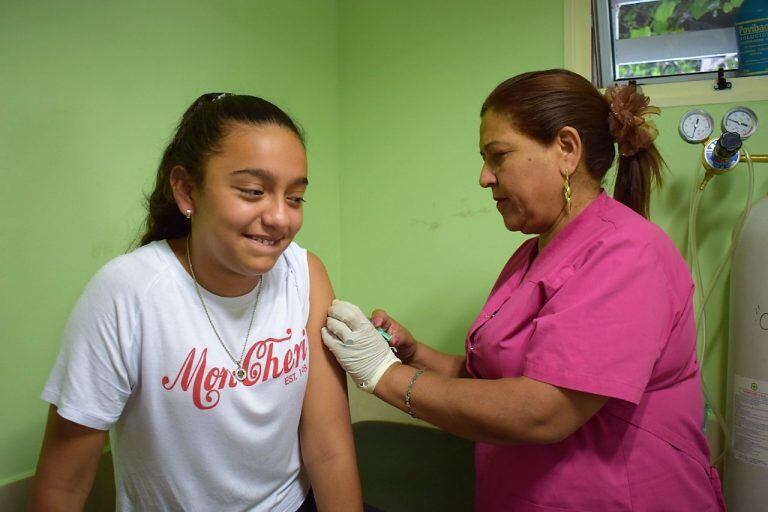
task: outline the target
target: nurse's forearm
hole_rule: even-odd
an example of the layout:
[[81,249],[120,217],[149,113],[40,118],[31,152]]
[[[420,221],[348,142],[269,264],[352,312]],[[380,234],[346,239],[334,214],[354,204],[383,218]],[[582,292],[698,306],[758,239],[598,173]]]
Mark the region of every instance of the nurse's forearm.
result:
[[440,352],[421,342],[417,342],[415,353],[409,365],[421,369],[427,369],[440,375],[446,377],[452,377],[456,378],[469,376],[466,370],[466,357],[444,353]]
[[[458,436],[480,442],[499,444],[544,444],[558,442],[574,432],[596,412],[605,401],[604,397],[566,392],[553,386],[523,377],[494,380],[487,380],[464,378],[447,378],[432,372],[426,372],[417,378],[411,389],[411,409],[417,417]],[[406,412],[404,397],[416,371],[412,366],[396,365],[390,368],[380,380],[374,391],[379,398]]]

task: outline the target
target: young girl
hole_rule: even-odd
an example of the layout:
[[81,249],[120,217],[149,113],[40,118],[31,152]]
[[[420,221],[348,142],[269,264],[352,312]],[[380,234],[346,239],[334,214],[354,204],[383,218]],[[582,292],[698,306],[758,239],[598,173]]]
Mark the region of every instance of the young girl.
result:
[[323,348],[319,333],[334,293],[321,260],[292,242],[302,223],[302,202],[308,184],[303,136],[290,117],[275,105],[254,96],[206,93],[186,111],[160,163],[140,248],[110,262],[94,276],[76,305],[64,333],[62,349],[41,397],[52,404],[33,488],[31,510],[81,510],[92,484],[107,431],[111,430],[118,510],[222,510],[283,511],[310,510],[315,499],[320,510],[362,510],[362,499],[354,452],[343,371]]

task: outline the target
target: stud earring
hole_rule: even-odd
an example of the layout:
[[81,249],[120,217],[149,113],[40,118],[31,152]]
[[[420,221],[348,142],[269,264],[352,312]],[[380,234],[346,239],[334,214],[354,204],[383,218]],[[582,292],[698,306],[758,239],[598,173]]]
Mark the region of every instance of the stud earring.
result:
[[564,175],[563,192],[566,204],[566,212],[570,213],[571,209],[572,199],[572,192],[570,184],[568,170],[564,171]]
[[192,215],[192,210],[190,209],[186,209],[184,215],[187,219],[190,219]]

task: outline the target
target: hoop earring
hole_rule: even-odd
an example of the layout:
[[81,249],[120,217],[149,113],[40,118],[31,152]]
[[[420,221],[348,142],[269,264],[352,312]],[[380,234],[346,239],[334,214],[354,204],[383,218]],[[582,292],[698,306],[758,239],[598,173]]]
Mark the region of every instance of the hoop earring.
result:
[[185,218],[190,219],[192,215],[192,210],[190,209],[186,209],[184,214]]
[[571,212],[572,198],[572,192],[570,184],[569,175],[567,171],[564,174],[563,192],[566,204],[566,212],[569,213]]

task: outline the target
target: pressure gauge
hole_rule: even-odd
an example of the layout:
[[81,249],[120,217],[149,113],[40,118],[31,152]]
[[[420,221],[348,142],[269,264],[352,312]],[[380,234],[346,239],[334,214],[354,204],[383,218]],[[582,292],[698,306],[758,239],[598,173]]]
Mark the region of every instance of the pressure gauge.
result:
[[722,127],[723,131],[737,132],[743,139],[749,138],[757,130],[758,124],[757,116],[750,108],[739,106],[731,109],[725,113],[722,122]]
[[699,143],[708,139],[712,133],[714,125],[713,119],[710,114],[703,110],[699,109],[687,111],[682,117],[679,124],[679,134],[687,143]]

